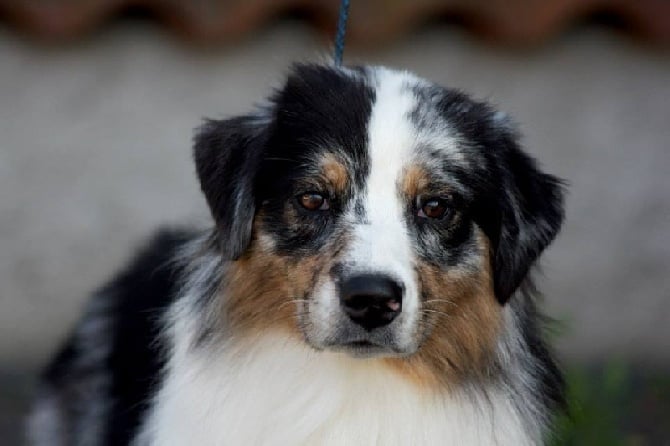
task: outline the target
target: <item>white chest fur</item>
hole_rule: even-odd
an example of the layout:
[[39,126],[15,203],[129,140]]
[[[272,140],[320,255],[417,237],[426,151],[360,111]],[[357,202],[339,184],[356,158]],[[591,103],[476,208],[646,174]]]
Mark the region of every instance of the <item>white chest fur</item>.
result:
[[192,353],[187,357],[172,361],[165,383],[159,393],[151,414],[136,444],[145,445],[375,445],[520,445],[531,444],[509,400],[498,391],[489,391],[486,398],[474,396],[447,396],[426,391],[375,360],[354,359],[342,354],[316,352],[299,342],[276,335],[261,338],[240,348],[230,348],[215,356]]

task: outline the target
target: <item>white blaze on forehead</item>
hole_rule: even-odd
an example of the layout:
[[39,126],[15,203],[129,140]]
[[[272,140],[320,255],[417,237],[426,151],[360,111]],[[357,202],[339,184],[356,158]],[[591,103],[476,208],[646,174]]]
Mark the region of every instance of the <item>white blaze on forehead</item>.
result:
[[412,159],[416,143],[416,130],[409,117],[415,106],[415,97],[406,85],[414,80],[409,74],[377,68],[375,98],[368,126],[368,143],[369,171],[362,197],[365,218],[356,225],[348,259],[356,271],[366,271],[388,275],[401,281],[405,288],[403,304],[407,327],[411,326],[415,319],[418,306],[418,294],[413,264],[413,251],[406,221],[406,205],[398,187],[401,175]]
[[405,218],[405,205],[399,193],[398,182],[403,170],[410,162],[415,142],[415,130],[408,116],[415,104],[414,96],[405,88],[408,76],[380,68],[377,73],[376,98],[372,108],[368,129],[368,142],[369,172],[365,184],[362,200],[365,216],[364,223],[356,227],[356,239],[353,246],[355,251],[353,261],[357,263],[368,263],[369,269],[379,269],[381,273],[391,267],[397,275],[399,264],[408,262],[411,253]]
[[408,74],[394,72],[379,68],[375,102],[373,106],[368,127],[368,149],[370,161],[370,170],[366,186],[366,210],[370,221],[374,223],[401,223],[403,206],[399,199],[397,183],[403,170],[410,162],[416,142],[416,129],[410,120],[409,115],[415,107],[416,99],[407,86],[407,82],[411,79]]

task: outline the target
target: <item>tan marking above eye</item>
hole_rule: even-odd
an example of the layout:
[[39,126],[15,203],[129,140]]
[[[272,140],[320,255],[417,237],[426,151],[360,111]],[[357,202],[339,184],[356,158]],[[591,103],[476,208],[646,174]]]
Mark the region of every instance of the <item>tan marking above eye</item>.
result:
[[426,188],[429,183],[429,178],[424,168],[418,165],[411,165],[404,170],[401,182],[402,193],[408,197],[414,197],[422,193],[424,188]]
[[321,161],[321,167],[323,176],[332,186],[339,194],[346,189],[348,178],[347,168],[332,154],[326,154]]
[[297,198],[302,207],[306,209],[311,211],[324,210],[328,210],[330,207],[328,198],[323,194],[316,192],[307,192],[302,194]]

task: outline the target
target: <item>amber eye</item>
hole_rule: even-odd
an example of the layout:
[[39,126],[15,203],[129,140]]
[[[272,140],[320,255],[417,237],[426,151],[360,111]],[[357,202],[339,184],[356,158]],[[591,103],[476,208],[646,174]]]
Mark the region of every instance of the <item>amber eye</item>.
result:
[[307,192],[298,196],[298,201],[302,207],[310,211],[324,210],[328,210],[330,208],[328,199],[323,194],[316,192]]
[[444,218],[447,214],[449,210],[449,206],[448,201],[442,198],[429,198],[421,202],[417,214],[419,217],[435,219],[440,219]]

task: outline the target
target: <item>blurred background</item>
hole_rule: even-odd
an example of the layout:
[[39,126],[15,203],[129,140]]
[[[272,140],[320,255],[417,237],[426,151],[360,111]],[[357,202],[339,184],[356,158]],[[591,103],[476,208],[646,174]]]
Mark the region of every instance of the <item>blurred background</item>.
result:
[[[202,0],[191,2],[172,0],[44,0],[0,1],[0,436],[2,445],[20,444],[19,433],[36,374],[67,334],[88,295],[124,263],[142,240],[161,224],[209,224],[209,216],[197,183],[190,157],[191,131],[206,117],[223,117],[245,112],[279,84],[292,61],[323,61],[329,57],[338,4],[337,0]],[[550,332],[569,377],[572,417],[560,420],[558,444],[591,445],[670,445],[670,4],[663,0],[472,0],[422,0],[416,2],[353,0],[345,63],[373,63],[405,68],[444,85],[460,88],[497,104],[520,122],[526,147],[548,171],[568,180],[567,221],[561,234],[543,258],[540,284],[546,312],[557,320]]]

